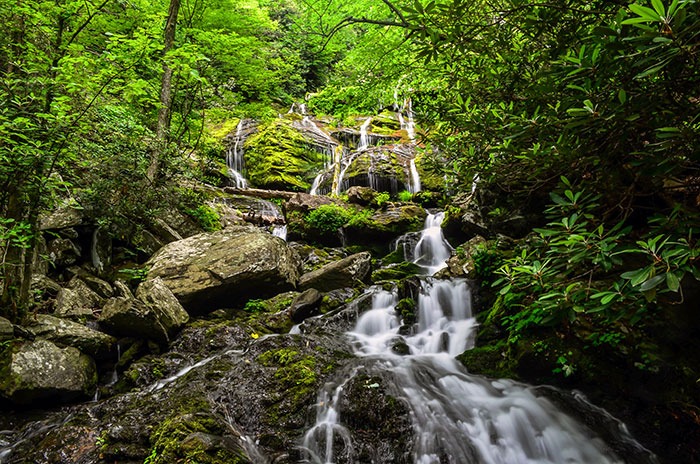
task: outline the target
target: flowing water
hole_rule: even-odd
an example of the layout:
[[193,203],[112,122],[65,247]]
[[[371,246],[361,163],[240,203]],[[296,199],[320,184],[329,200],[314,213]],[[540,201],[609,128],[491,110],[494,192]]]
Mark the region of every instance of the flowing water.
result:
[[[471,311],[471,291],[465,279],[439,280],[426,276],[421,279],[420,293],[417,298],[417,322],[408,333],[395,309],[399,294],[378,287],[372,289],[372,307],[359,317],[353,330],[348,333],[354,344],[355,354],[370,365],[383,370],[396,385],[400,397],[410,405],[414,434],[412,461],[417,464],[459,463],[496,464],[553,464],[568,463],[591,464],[622,463],[625,456],[617,456],[608,445],[591,430],[562,411],[537,388],[507,379],[489,379],[471,374],[453,357],[472,347],[477,325]],[[319,393],[316,422],[304,436],[303,445],[308,462],[320,464],[355,462],[352,434],[343,424],[339,403],[347,383],[361,366],[343,380],[329,384]],[[421,237],[414,251],[416,262],[422,265],[428,275],[440,269],[449,255],[450,248],[439,230],[443,215],[439,213],[428,217]],[[623,425],[616,421],[616,439],[636,450],[643,459],[628,462],[656,462],[654,457],[630,437]],[[400,355],[394,350],[397,345],[408,346],[408,354]],[[586,405],[590,414],[602,414],[593,405]]]
[[247,188],[247,181],[243,175],[244,166],[243,145],[245,141],[244,132],[246,128],[246,119],[241,119],[236,129],[236,133],[233,139],[233,143],[229,145],[229,147],[227,151],[226,160],[230,180],[236,188]]

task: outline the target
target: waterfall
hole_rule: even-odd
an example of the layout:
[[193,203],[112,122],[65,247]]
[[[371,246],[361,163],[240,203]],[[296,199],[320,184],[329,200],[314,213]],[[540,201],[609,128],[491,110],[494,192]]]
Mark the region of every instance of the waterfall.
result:
[[418,265],[426,269],[428,275],[432,275],[446,266],[446,261],[450,256],[452,248],[444,238],[441,227],[442,222],[444,219],[444,212],[439,212],[434,214],[430,213],[426,218],[424,228],[413,252],[413,262]]
[[[398,291],[372,287],[372,307],[361,315],[348,335],[352,339],[355,353],[365,365],[384,372],[384,376],[395,384],[399,395],[410,407],[414,433],[412,461],[417,464],[467,463],[486,464],[608,464],[624,462],[592,430],[560,410],[536,388],[507,379],[494,380],[470,374],[453,357],[472,347],[477,325],[471,311],[471,291],[465,279],[438,280],[423,276],[417,301],[417,322],[408,332],[401,328],[402,322],[395,309],[398,301]],[[365,367],[360,364],[345,381],[329,384],[319,393],[316,423],[304,436],[303,447],[308,462],[319,464],[356,462],[351,431],[343,426],[339,400],[348,381]],[[416,252],[429,274],[444,264],[437,262],[449,255],[449,246],[435,230],[444,216],[439,213],[428,217]],[[619,428],[620,439],[631,445],[648,463],[656,460],[628,435],[623,426]],[[409,354],[399,355],[393,348],[400,344],[407,345]],[[599,410],[590,405],[590,414],[600,414]]]
[[413,157],[409,162],[410,181],[409,184],[411,193],[418,193],[421,189],[421,183],[419,174]]
[[247,188],[247,181],[242,173],[244,168],[243,145],[245,138],[243,134],[245,126],[245,120],[241,119],[236,129],[236,133],[233,140],[233,144],[229,145],[227,152],[226,161],[228,169],[229,177],[236,188]]
[[363,123],[360,128],[360,142],[357,148],[358,151],[364,150],[368,148],[369,142],[368,129],[372,119],[371,117],[368,117]]
[[318,193],[318,189],[323,178],[324,174],[324,172],[320,172],[314,179],[312,183],[312,185],[309,192],[311,195],[317,195]]
[[[412,102],[410,98],[406,98],[401,109],[401,112],[399,112],[400,119],[401,129],[406,131],[410,141],[415,142],[416,135],[415,130],[414,114],[412,108]],[[406,113],[406,117],[404,119],[403,115],[404,111]]]
[[254,199],[252,203],[248,206],[248,210],[244,217],[245,221],[256,225],[264,229],[273,235],[286,240],[287,232],[287,225],[283,214],[277,205],[269,201],[261,199]]

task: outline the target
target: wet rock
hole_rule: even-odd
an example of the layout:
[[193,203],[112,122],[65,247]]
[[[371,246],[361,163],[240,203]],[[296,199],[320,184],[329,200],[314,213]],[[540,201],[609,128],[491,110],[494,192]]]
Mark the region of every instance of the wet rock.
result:
[[303,275],[299,282],[299,287],[303,290],[314,288],[320,291],[329,291],[341,288],[354,286],[358,284],[362,284],[368,277],[371,269],[371,256],[369,252],[361,252],[347,257],[338,261],[328,264],[316,270]]
[[210,311],[223,307],[230,307],[247,298],[259,298],[294,288],[298,280],[299,260],[283,240],[253,228],[243,227],[231,227],[218,232],[198,234],[190,238],[168,244],[152,257],[147,264],[151,266],[146,280],[160,277],[186,309],[198,312]]
[[0,362],[0,371],[4,372],[0,379],[0,395],[16,404],[27,405],[41,400],[64,401],[87,396],[94,392],[97,377],[94,362],[91,358],[72,347],[60,348],[46,340],[37,340],[14,345]]
[[410,419],[410,409],[404,401],[393,395],[389,386],[390,379],[362,374],[353,378],[348,384],[339,404],[341,421],[354,431],[353,441],[354,445],[355,462],[414,463],[411,453],[413,446],[413,431]]
[[27,328],[37,339],[45,339],[50,341],[58,346],[65,347],[71,346],[77,348],[82,352],[98,359],[106,358],[111,352],[117,341],[116,338],[78,323],[48,315],[38,314]]
[[322,300],[322,294],[317,290],[313,288],[309,288],[301,294],[295,298],[290,307],[291,319],[296,323],[298,323],[309,317],[316,315],[320,313],[320,307]]
[[99,318],[100,324],[117,334],[128,336],[134,336],[154,340],[160,343],[167,343],[175,332],[189,320],[189,316],[177,299],[160,278],[155,278],[141,284],[137,289],[136,298],[131,296],[124,285],[120,290],[121,296],[110,299],[105,305]]
[[102,304],[104,300],[98,294],[91,290],[87,284],[82,279],[72,279],[69,288],[62,288],[57,296],[55,314],[56,316],[78,318],[83,317],[94,318],[93,312],[97,310]]

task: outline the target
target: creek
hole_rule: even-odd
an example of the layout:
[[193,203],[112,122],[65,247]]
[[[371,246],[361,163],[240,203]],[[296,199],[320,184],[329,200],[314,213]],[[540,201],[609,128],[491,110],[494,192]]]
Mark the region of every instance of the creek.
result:
[[[355,355],[367,361],[346,376],[329,383],[319,392],[315,424],[305,433],[303,444],[307,461],[319,464],[357,462],[352,438],[353,432],[344,425],[340,406],[348,381],[366,366],[393,382],[395,394],[410,407],[414,439],[411,461],[417,464],[449,463],[522,464],[655,462],[655,458],[629,436],[623,425],[608,416],[608,422],[613,424],[616,446],[637,455],[634,461],[627,461],[631,456],[621,456],[593,430],[563,411],[545,395],[547,388],[537,388],[507,379],[492,379],[470,374],[454,357],[473,346],[477,325],[471,310],[471,289],[465,279],[436,280],[429,276],[443,267],[451,249],[443,237],[439,226],[443,216],[439,213],[429,215],[424,229],[414,251],[414,261],[425,270],[417,299],[417,322],[409,327],[405,326],[396,310],[398,295],[396,288],[371,287],[372,307],[359,317],[353,329],[346,334],[352,341]],[[586,414],[607,415],[578,396],[576,400]]]

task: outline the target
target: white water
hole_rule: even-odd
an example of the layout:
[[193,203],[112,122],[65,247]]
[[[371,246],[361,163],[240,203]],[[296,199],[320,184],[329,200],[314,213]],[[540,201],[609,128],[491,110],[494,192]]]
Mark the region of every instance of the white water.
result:
[[368,148],[369,144],[368,128],[371,122],[372,118],[368,117],[363,123],[360,128],[360,142],[357,148],[358,151],[364,150]]
[[228,169],[229,177],[236,188],[247,188],[247,181],[242,173],[244,168],[243,145],[244,141],[243,132],[245,126],[244,119],[241,119],[237,127],[233,144],[227,149],[226,161]]
[[410,189],[408,190],[412,193],[416,193],[421,191],[421,183],[419,174],[414,159],[411,159],[409,163],[409,170],[411,178],[409,183]]
[[424,227],[419,240],[415,247],[413,255],[413,262],[418,265],[426,269],[428,275],[432,275],[446,266],[446,261],[450,256],[452,248],[444,238],[441,227],[444,217],[444,212],[439,212],[435,214],[429,213],[426,218]]
[[[386,370],[388,379],[393,379],[411,408],[414,434],[413,462],[419,464],[465,463],[486,464],[606,464],[623,462],[590,430],[559,410],[550,400],[538,394],[532,387],[508,379],[492,380],[469,374],[453,357],[472,347],[477,325],[471,313],[471,294],[466,281],[458,279],[440,281],[425,277],[422,281],[417,303],[418,321],[410,335],[402,336],[399,332],[401,322],[395,310],[398,299],[397,292],[374,288],[372,308],[361,315],[349,335],[353,339],[356,356],[381,361],[374,365]],[[354,462],[352,434],[342,424],[342,413],[338,407],[345,385],[363,366],[359,366],[352,375],[336,386],[330,385],[319,393],[316,424],[306,433],[302,444],[309,462],[328,464],[338,462],[336,454],[342,451],[342,462]],[[429,271],[439,267],[437,255],[444,257],[449,245],[431,229],[441,222],[441,213],[426,219],[425,241],[420,247],[420,258],[431,264],[425,268]],[[391,349],[398,343],[406,343],[411,354],[400,356]],[[620,435],[630,442],[634,442],[621,426]]]

